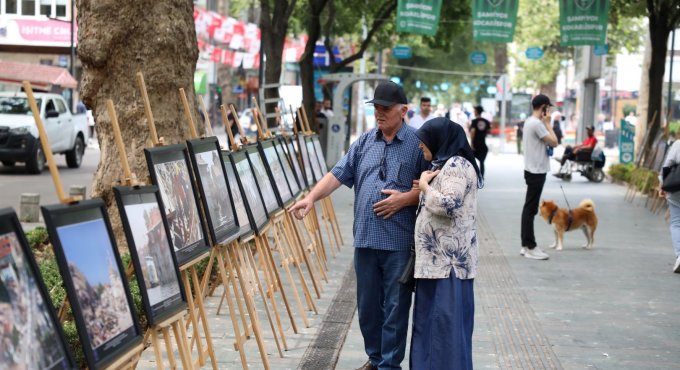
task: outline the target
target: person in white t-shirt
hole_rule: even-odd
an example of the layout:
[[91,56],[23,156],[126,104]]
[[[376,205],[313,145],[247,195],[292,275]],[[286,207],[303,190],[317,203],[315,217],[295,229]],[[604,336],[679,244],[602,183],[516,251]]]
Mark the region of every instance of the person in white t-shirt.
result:
[[436,117],[432,114],[431,103],[431,99],[428,97],[421,97],[420,102],[420,112],[414,115],[410,120],[408,124],[410,126],[417,130],[427,121]]
[[534,231],[534,218],[538,212],[539,202],[547,174],[550,170],[549,156],[547,147],[555,148],[558,143],[550,121],[550,109],[553,105],[547,96],[540,94],[532,99],[533,114],[524,122],[523,134],[524,150],[524,176],[527,187],[526,196],[521,218],[521,236],[522,246],[520,254],[530,259],[545,260],[550,257],[537,246]]

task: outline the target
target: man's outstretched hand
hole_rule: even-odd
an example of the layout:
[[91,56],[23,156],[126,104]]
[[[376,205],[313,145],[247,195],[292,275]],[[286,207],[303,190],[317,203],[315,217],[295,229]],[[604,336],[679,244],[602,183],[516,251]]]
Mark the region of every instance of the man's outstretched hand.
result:
[[309,197],[305,197],[297,202],[287,210],[290,212],[299,220],[302,220],[311,210],[314,206],[314,202]]

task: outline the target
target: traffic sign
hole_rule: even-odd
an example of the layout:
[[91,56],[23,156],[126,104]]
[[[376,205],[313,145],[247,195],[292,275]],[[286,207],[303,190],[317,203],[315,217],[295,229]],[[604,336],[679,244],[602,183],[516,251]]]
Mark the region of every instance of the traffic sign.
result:
[[539,47],[533,47],[526,49],[525,54],[525,55],[528,59],[532,59],[536,60],[542,58],[544,54],[543,49]]
[[609,48],[608,44],[599,44],[594,46],[594,50],[593,51],[595,56],[600,56],[608,54]]
[[392,54],[395,59],[408,59],[412,57],[412,50],[410,47],[406,46],[397,46],[392,49]]
[[470,59],[471,63],[477,65],[481,65],[486,64],[487,60],[487,57],[485,53],[479,51],[475,51],[470,54]]

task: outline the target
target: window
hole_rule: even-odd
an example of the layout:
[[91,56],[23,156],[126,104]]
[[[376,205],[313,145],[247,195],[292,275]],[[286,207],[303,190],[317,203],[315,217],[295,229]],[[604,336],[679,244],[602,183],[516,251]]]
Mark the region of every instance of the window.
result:
[[17,14],[17,0],[6,0],[5,11],[6,14]]
[[36,15],[36,0],[22,0],[21,9],[21,14],[24,15]]
[[67,109],[63,101],[59,99],[54,100],[56,101],[59,113],[61,114],[66,113]]
[[47,103],[45,108],[45,112],[51,111],[52,110],[56,110],[54,103],[54,100],[50,99]]
[[67,0],[56,0],[56,16],[59,17],[66,17],[67,11]]
[[48,17],[53,17],[52,0],[39,0],[39,9],[40,15],[44,15]]

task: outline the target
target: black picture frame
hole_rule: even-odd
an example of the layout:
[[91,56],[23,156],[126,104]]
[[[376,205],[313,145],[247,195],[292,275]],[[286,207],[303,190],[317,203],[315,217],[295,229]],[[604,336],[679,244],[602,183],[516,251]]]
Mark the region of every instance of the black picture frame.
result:
[[125,274],[104,204],[100,197],[70,205],[59,204],[41,207],[42,212],[71,307],[87,364],[90,369],[102,369],[142,342],[142,334]]
[[289,162],[293,168],[295,177],[300,187],[301,192],[307,189],[306,179],[303,173],[297,152],[295,148],[294,141],[293,137],[280,137],[281,146],[286,155]]
[[277,154],[281,163],[289,185],[292,193],[293,199],[297,198],[302,191],[293,169],[289,160],[286,153],[285,146],[278,138],[276,138],[274,147]]
[[74,370],[78,368],[71,353],[40,272],[15,211],[10,208],[0,209],[0,311],[3,315],[3,326],[10,329],[0,328],[0,339],[3,354],[0,358],[0,369],[24,368],[46,370]]
[[320,181],[323,176],[319,159],[316,148],[313,142],[313,139],[310,135],[304,138],[305,144],[309,158],[310,164],[312,168],[312,172],[316,183],[317,182]]
[[214,244],[225,245],[238,238],[239,226],[234,210],[233,201],[226,175],[226,171],[221,154],[219,143],[215,136],[202,139],[194,140],[188,140],[187,144],[195,178],[200,192],[200,197],[208,224],[210,233]]
[[253,173],[262,197],[264,204],[269,216],[271,216],[280,210],[283,205],[279,201],[277,198],[276,191],[269,176],[266,165],[259,150],[259,144],[253,144],[243,147],[245,152],[251,165],[251,169]]
[[309,155],[305,141],[304,135],[298,134],[296,139],[297,147],[302,164],[302,166],[307,185],[311,188],[316,182],[314,177]]
[[154,186],[142,187],[113,187],[114,194],[140,290],[148,322],[153,326],[174,315],[186,309],[187,302],[175,254],[170,241],[170,234],[158,188]]
[[270,178],[270,182],[275,185],[275,189],[279,204],[285,208],[293,202],[293,194],[287,178],[291,174],[286,174],[282,163],[277,152],[277,143],[274,139],[267,140],[258,142],[258,146],[261,156],[264,160],[267,172]]
[[326,162],[325,156],[323,152],[323,150],[320,143],[320,139],[318,135],[313,135],[312,138],[313,143],[316,150],[316,153],[320,164],[322,176],[325,176],[328,171],[328,165]]
[[251,226],[254,232],[259,235],[261,230],[268,224],[269,220],[267,210],[262,196],[260,187],[257,181],[251,164],[245,151],[228,153],[233,164],[235,173],[237,177],[239,185],[243,195],[245,195],[244,200],[246,204],[246,209],[251,220]]
[[177,144],[161,147],[144,149],[146,159],[152,183],[159,188],[167,222],[170,228],[171,241],[176,258],[180,267],[191,262],[202,255],[210,249],[206,235],[204,222],[200,212],[197,191],[191,176],[191,170],[185,145]]
[[[229,151],[223,150],[221,153],[227,174],[227,178],[232,199],[233,199],[234,207],[239,226],[238,234],[239,238],[246,238],[253,233],[253,228],[250,214],[249,213],[249,204],[242,189],[241,181],[238,176],[234,160]],[[247,159],[244,154],[243,159],[247,164]],[[261,211],[264,215],[266,221],[266,211]],[[261,200],[259,204],[263,204]]]

